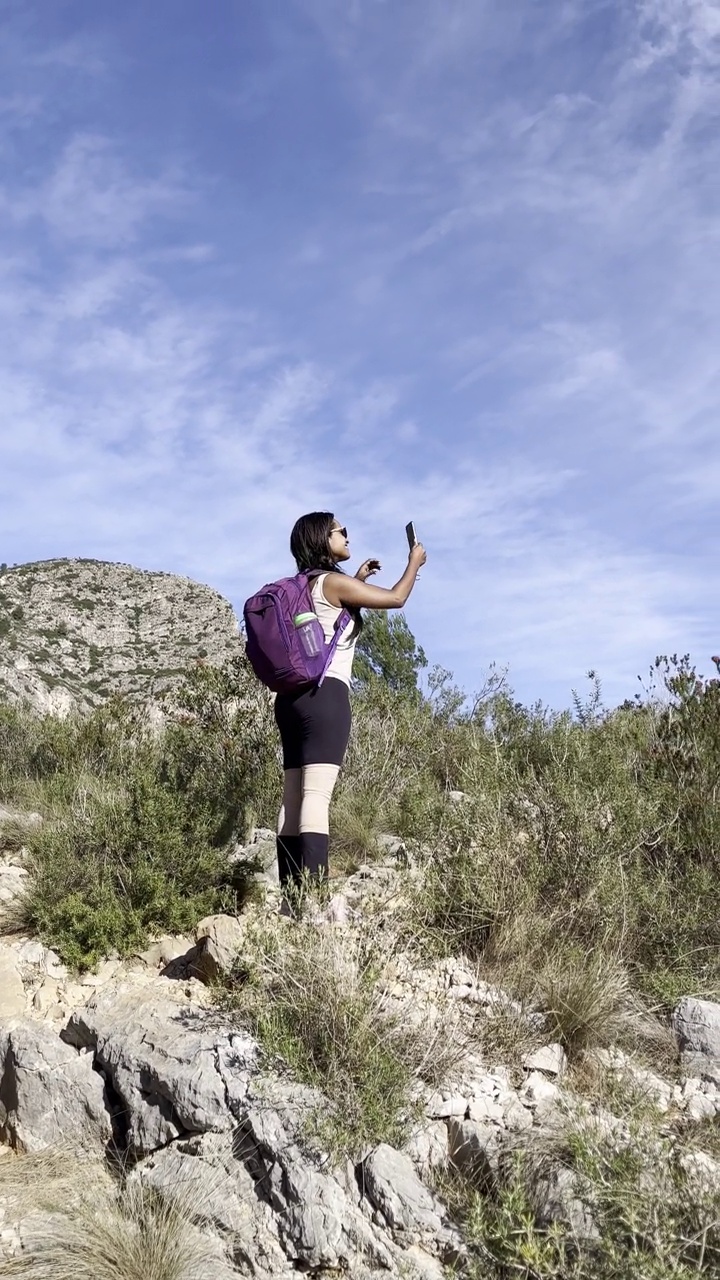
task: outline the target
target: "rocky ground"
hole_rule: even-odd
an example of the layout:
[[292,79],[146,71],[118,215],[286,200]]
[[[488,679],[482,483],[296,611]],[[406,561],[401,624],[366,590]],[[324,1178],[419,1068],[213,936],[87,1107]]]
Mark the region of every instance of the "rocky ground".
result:
[[[418,1117],[402,1150],[382,1143],[352,1161],[336,1162],[308,1135],[325,1099],[269,1060],[236,1017],[218,1010],[211,984],[229,970],[251,924],[275,917],[272,833],[256,832],[253,845],[235,856],[256,855],[267,900],[239,919],[217,915],[201,923],[194,937],[159,937],[142,955],[109,961],[82,977],[68,973],[56,954],[31,937],[7,934],[0,945],[0,1165],[53,1151],[77,1161],[119,1151],[133,1181],[180,1201],[206,1251],[210,1276],[282,1277],[303,1270],[320,1275],[342,1270],[365,1280],[378,1275],[437,1280],[448,1266],[461,1266],[467,1246],[441,1192],[443,1174],[455,1168],[478,1186],[490,1188],[499,1180],[506,1155],[522,1145],[548,1149],[568,1124],[600,1130],[622,1145],[628,1125],[607,1103],[612,1091],[584,1095],[560,1045],[546,1040],[542,1010],[528,1010],[457,957],[419,966],[399,955],[387,969],[377,997],[429,1029],[439,1020],[455,1030],[459,1051],[439,1088],[417,1083]],[[613,1048],[586,1055],[597,1079],[625,1081],[653,1112],[654,1133],[662,1133],[663,1119],[694,1126],[720,1116],[720,1004],[687,998],[672,1017],[680,1068],[667,1077]],[[385,863],[361,868],[346,884],[351,918],[338,935],[350,939],[380,903],[391,912],[398,881],[398,842],[387,839]],[[568,1171],[558,1164],[545,1178],[539,1214],[568,1224],[578,1236],[593,1234],[592,1217]],[[511,1016],[526,1022],[532,1046],[518,1060],[490,1058],[463,1031],[472,1021]],[[16,1259],[32,1246],[44,1213],[3,1191],[0,1176],[0,1259]],[[0,864],[0,901],[7,913],[23,884],[22,846]],[[720,1193],[720,1163],[699,1148],[682,1159],[699,1186]],[[0,821],[29,824],[39,818],[3,812]],[[316,926],[287,922],[274,927],[302,931]]]
[[143,571],[127,565],[79,559],[59,559],[21,565],[0,571],[0,693],[5,701],[28,701],[38,712],[65,712],[73,707],[90,708],[114,693],[148,697],[170,687],[193,659],[199,658],[220,665],[239,652],[238,622],[228,601],[210,587],[173,574]]

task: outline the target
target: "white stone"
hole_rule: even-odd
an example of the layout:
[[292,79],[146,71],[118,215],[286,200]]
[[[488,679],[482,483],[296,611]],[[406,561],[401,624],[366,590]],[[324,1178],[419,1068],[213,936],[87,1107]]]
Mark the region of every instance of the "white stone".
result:
[[212,981],[230,973],[243,943],[245,934],[244,923],[231,916],[219,914],[207,917],[198,924],[195,935],[198,945],[198,953],[190,965],[190,973],[204,981]]
[[106,960],[100,964],[95,972],[89,972],[83,975],[79,980],[80,986],[96,988],[103,985],[114,977],[121,967],[121,962],[116,960]]
[[528,1105],[540,1108],[555,1105],[561,1096],[561,1091],[556,1084],[539,1071],[533,1071],[527,1079],[521,1089],[519,1094],[521,1101]]
[[19,960],[24,964],[30,966],[39,967],[42,965],[45,953],[45,948],[41,943],[36,940],[28,940],[20,945],[17,952]]
[[362,1182],[363,1190],[391,1228],[413,1232],[428,1231],[436,1235],[441,1228],[444,1216],[442,1205],[420,1181],[409,1156],[382,1142],[371,1154],[363,1164]]
[[714,1118],[716,1112],[716,1108],[713,1102],[704,1093],[696,1093],[689,1098],[686,1108],[686,1113],[689,1118],[697,1121]]
[[10,1020],[24,1014],[26,1001],[25,992],[18,964],[17,953],[10,947],[0,942],[0,1024],[5,1024]]
[[679,1002],[674,1011],[671,1021],[678,1038],[681,1050],[702,1054],[720,1059],[720,1003],[686,997]]
[[54,1012],[59,1020],[63,1017],[63,1009],[61,1004],[60,987],[57,980],[46,976],[33,995],[32,1004],[32,1009],[43,1017],[47,1017]]
[[13,865],[0,866],[0,903],[6,906],[20,899],[26,887],[28,873],[25,868]]
[[504,1124],[504,1110],[500,1103],[487,1096],[479,1096],[471,1099],[468,1108],[468,1119],[482,1124],[487,1123]]
[[93,1055],[80,1052],[62,1041],[56,1030],[47,1023],[36,1021],[19,1021],[0,1035],[0,1093],[6,1101],[7,1109],[0,1135],[20,1150],[38,1151],[50,1146],[92,1147],[98,1141],[105,1143],[111,1138],[110,1116],[105,1104],[103,1079],[93,1068]]
[[565,1050],[561,1044],[553,1043],[542,1047],[523,1056],[522,1063],[526,1070],[533,1072],[540,1071],[553,1076],[561,1076],[565,1069],[567,1061]]
[[519,1100],[515,1095],[507,1104],[503,1106],[503,1117],[505,1125],[510,1132],[521,1132],[531,1128],[533,1123],[532,1114]]
[[443,1098],[438,1092],[431,1096],[426,1105],[426,1114],[432,1118],[444,1119],[452,1117],[465,1116],[468,1104],[466,1098],[456,1094]]
[[720,1163],[705,1152],[699,1151],[685,1152],[679,1157],[679,1162],[688,1180],[690,1194],[703,1195],[709,1193],[717,1194],[720,1189]]
[[405,1146],[405,1150],[417,1167],[424,1171],[443,1167],[447,1164],[448,1154],[448,1137],[446,1124],[440,1120],[433,1120],[414,1131]]

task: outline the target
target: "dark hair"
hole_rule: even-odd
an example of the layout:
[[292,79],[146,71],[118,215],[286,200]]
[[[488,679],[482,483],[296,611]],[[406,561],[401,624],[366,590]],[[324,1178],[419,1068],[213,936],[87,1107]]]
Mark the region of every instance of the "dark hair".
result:
[[[335,516],[332,512],[322,511],[305,514],[297,520],[292,530],[290,540],[290,548],[299,572],[319,571],[344,573],[332,556],[329,549],[329,541]],[[347,609],[354,621],[352,638],[358,637],[363,625],[361,609]]]
[[335,517],[331,512],[313,512],[302,516],[295,522],[290,539],[290,548],[299,572],[321,569],[325,571],[333,571],[337,568],[329,550],[329,542]]

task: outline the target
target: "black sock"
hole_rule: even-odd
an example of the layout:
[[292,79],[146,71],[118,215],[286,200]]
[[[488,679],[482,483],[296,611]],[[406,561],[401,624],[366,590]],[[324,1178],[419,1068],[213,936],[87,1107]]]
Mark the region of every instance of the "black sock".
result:
[[328,877],[328,862],[329,838],[327,834],[319,833],[301,833],[300,840],[302,874],[312,879],[325,882]]
[[302,877],[302,860],[301,837],[297,835],[278,835],[276,842],[278,868],[280,885],[283,890],[290,887],[299,887]]

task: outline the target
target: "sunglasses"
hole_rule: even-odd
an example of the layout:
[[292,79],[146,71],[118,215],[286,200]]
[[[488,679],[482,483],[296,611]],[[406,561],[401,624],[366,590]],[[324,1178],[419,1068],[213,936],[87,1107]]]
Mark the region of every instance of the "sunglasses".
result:
[[331,536],[334,534],[340,534],[343,538],[347,540],[348,536],[348,532],[346,527],[340,527],[338,528],[333,528],[331,531]]

